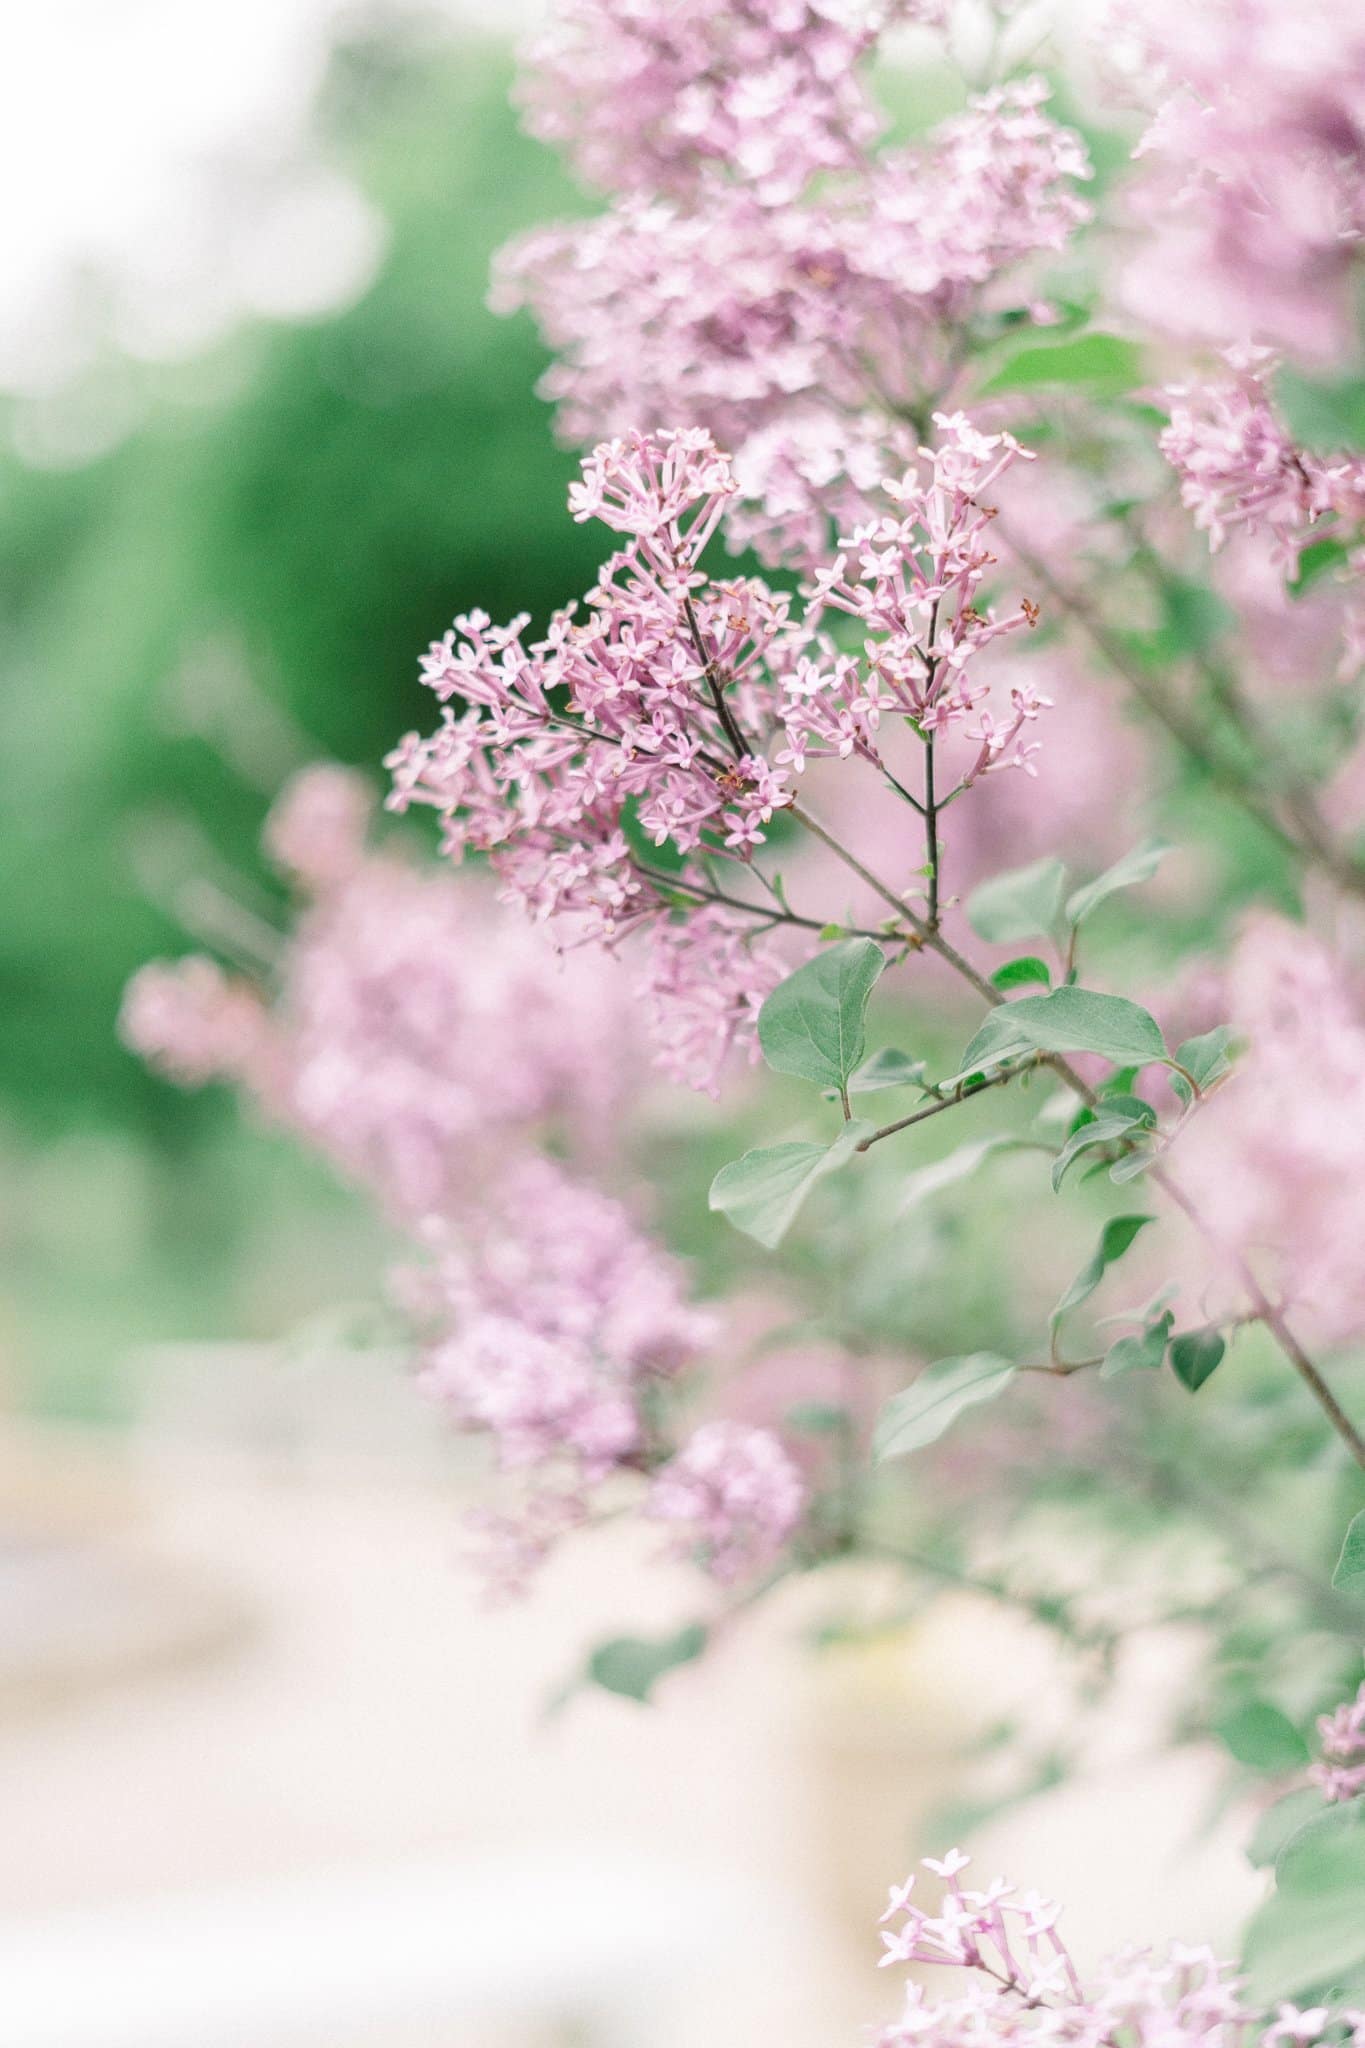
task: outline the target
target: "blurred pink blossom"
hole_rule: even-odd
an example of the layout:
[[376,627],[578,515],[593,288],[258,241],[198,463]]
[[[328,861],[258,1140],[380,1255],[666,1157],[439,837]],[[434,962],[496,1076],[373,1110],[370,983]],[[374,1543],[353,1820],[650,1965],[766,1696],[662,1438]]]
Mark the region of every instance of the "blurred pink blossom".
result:
[[684,1555],[699,1547],[708,1571],[724,1584],[747,1577],[775,1562],[801,1519],[806,1493],[799,1468],[775,1432],[730,1420],[704,1422],[654,1477],[644,1512],[654,1519],[677,1525],[676,1546]]
[[1365,1264],[1358,1255],[1364,1221],[1358,1139],[1365,1117],[1365,1004],[1339,961],[1308,931],[1267,914],[1250,922],[1229,964],[1228,995],[1231,1025],[1248,1046],[1229,1080],[1202,1106],[1178,1140],[1174,1157],[1178,1177],[1210,1223],[1223,1249],[1212,1256],[1212,1287],[1231,1302],[1242,1292],[1238,1261],[1250,1265],[1271,1295],[1289,1305],[1321,1342],[1343,1343],[1365,1331]]

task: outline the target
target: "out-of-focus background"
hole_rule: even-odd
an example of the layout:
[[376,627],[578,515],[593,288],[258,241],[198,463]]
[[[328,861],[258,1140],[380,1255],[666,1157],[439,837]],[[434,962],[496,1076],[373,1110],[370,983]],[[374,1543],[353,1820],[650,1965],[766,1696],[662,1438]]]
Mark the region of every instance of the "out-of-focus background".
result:
[[[120,1048],[114,1018],[129,973],[193,935],[243,950],[281,903],[256,846],[264,809],[291,769],[322,754],[371,767],[417,713],[413,655],[458,607],[544,614],[590,580],[599,544],[563,515],[570,462],[530,392],[543,363],[528,323],[497,321],[483,306],[489,253],[514,230],[581,203],[509,111],[511,9],[490,2],[408,12],[282,0],[176,7],[159,0],[54,5],[11,13],[0,85],[0,161],[8,194],[0,271],[0,997],[0,2040],[9,2048],[500,2048],[516,2042],[683,2048],[773,2034],[794,2047],[850,2039],[886,2005],[871,1928],[884,1884],[936,1840],[929,1823],[982,1793],[961,1775],[981,1714],[1073,1715],[1051,1648],[992,1609],[950,1601],[915,1633],[810,1660],[821,1603],[798,1589],[643,1711],[603,1694],[552,1707],[587,1638],[657,1616],[661,1570],[635,1538],[605,1532],[559,1561],[529,1607],[488,1614],[459,1558],[470,1465],[412,1394],[402,1361],[345,1339],[379,1292],[388,1247],[368,1208],[220,1092],[176,1094]],[[1171,1677],[1165,1652],[1127,1674],[1119,1708],[1068,1724],[1079,1775],[996,1825],[981,1853],[1070,1898],[1080,1949],[1183,1927],[1226,1937],[1247,1895],[1201,1759],[1148,1760],[1145,1704]],[[1121,1830],[1131,1842],[1129,1893],[1087,1891],[1094,1843]]]

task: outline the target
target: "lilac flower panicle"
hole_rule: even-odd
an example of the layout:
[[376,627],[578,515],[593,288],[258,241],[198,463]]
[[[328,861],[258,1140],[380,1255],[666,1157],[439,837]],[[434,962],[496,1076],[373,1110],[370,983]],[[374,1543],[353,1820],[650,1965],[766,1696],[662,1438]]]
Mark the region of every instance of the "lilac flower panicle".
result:
[[375,802],[370,780],[354,771],[325,762],[307,768],[293,777],[272,806],[263,835],[264,849],[278,871],[290,876],[311,893],[317,894],[346,882],[363,862]]
[[1158,108],[1140,147],[1140,171],[1131,196],[1145,233],[1126,280],[1127,297],[1148,323],[1222,342],[1232,338],[1265,341],[1308,359],[1326,361],[1349,345],[1353,287],[1365,234],[1365,22],[1353,0],[1301,0],[1291,9],[1274,0],[1204,0],[1195,8],[1176,0],[1145,0],[1113,10],[1111,38],[1127,45],[1130,71]]
[[923,1866],[938,1882],[940,1894],[936,1908],[915,1903],[916,1876],[892,1890],[883,1920],[884,1966],[946,1966],[971,1973],[963,1991],[939,1998],[918,1980],[907,1984],[904,2013],[877,2036],[877,2048],[962,2048],[963,2042],[1101,2048],[1119,2039],[1152,2048],[1305,2048],[1309,2044],[1334,2039],[1358,2048],[1365,2039],[1365,2014],[1281,2006],[1273,2018],[1247,2005],[1236,1969],[1205,1946],[1173,1943],[1163,1952],[1133,1949],[1110,1957],[1083,1980],[1058,1932],[1059,1908],[998,1879],[979,1889],[962,1883],[970,1859],[956,1850]]
[[1313,537],[1314,524],[1330,514],[1351,537],[1365,518],[1365,456],[1324,457],[1296,447],[1272,404],[1269,379],[1277,360],[1271,350],[1240,346],[1223,352],[1229,374],[1202,383],[1169,390],[1170,420],[1160,437],[1160,448],[1180,476],[1182,500],[1216,552],[1237,529],[1267,535],[1276,564],[1293,569],[1302,545]]
[[1180,1181],[1207,1221],[1216,1244],[1210,1285],[1230,1302],[1242,1298],[1242,1264],[1252,1266],[1273,1298],[1291,1307],[1319,1342],[1345,1343],[1365,1331],[1365,1269],[1358,1253],[1363,1222],[1358,1133],[1365,1118],[1365,1004],[1334,956],[1307,932],[1279,918],[1263,914],[1248,925],[1232,957],[1227,988],[1232,1027],[1247,1046],[1231,1077],[1199,1110],[1179,1138]]
[[152,962],[137,971],[125,990],[119,1018],[119,1033],[129,1049],[184,1087],[198,1087],[214,1079],[245,1080],[252,1074],[269,1032],[265,1007],[253,986],[243,978],[230,976],[209,957],[191,956],[176,962]]
[[650,933],[647,969],[637,988],[645,1002],[656,1047],[655,1062],[671,1080],[718,1098],[722,1072],[734,1047],[744,1048],[751,1063],[760,1059],[756,1022],[764,1000],[786,973],[786,964],[774,946],[752,941],[739,918],[722,910],[705,909],[676,922],[657,922]]
[[[732,545],[754,546],[765,561],[816,567],[833,532],[870,516],[880,483],[914,452],[903,422],[951,384],[964,325],[1019,271],[1022,297],[1037,312],[1020,267],[1064,244],[1089,215],[1077,189],[1091,171],[1080,138],[1048,118],[1044,81],[1028,78],[979,96],[919,146],[855,157],[807,194],[767,205],[760,180],[709,172],[677,189],[628,181],[606,213],[584,221],[532,230],[501,253],[491,301],[502,312],[529,305],[557,359],[541,389],[558,407],[562,436],[580,445],[639,429],[694,422],[734,453],[737,489],[724,508]],[[651,4],[631,9],[632,18],[671,35],[677,9]],[[794,101],[795,117],[806,120],[812,101]],[[736,10],[706,8],[718,23]]]
[[516,1590],[561,1534],[591,1519],[590,1493],[617,1472],[644,1470],[652,1447],[647,1394],[695,1365],[714,1335],[713,1317],[686,1300],[682,1269],[637,1229],[623,1207],[545,1158],[528,1158],[509,1169],[462,1222],[433,1224],[428,1231],[430,1263],[408,1278],[409,1299],[427,1330],[421,1367],[424,1385],[462,1427],[492,1437],[502,1467],[530,1475],[520,1512],[497,1511],[479,1524],[489,1544],[488,1565],[508,1590]]
[[703,1423],[653,1478],[645,1508],[646,1515],[678,1527],[676,1548],[685,1555],[699,1548],[710,1574],[725,1584],[752,1575],[775,1562],[800,1521],[805,1503],[805,1487],[801,1472],[774,1431],[729,1420]]
[[566,149],[584,178],[605,188],[687,192],[715,169],[741,180],[765,204],[788,204],[817,173],[847,166],[878,131],[879,119],[858,78],[858,65],[893,12],[905,15],[917,10],[812,0],[742,0],[722,8],[707,0],[568,0],[529,45],[520,97],[532,134]]
[[[496,630],[482,613],[467,614],[422,659],[423,678],[443,705],[442,724],[426,739],[410,734],[390,756],[393,809],[426,804],[441,815],[446,853],[485,852],[507,899],[572,940],[617,945],[641,929],[652,934],[645,987],[663,1069],[710,1092],[731,1046],[752,1050],[757,1012],[786,962],[716,890],[717,861],[749,865],[813,757],[839,757],[883,769],[883,738],[909,719],[936,737],[959,732],[969,743],[962,786],[1008,765],[1030,769],[1036,743],[1027,737],[1047,701],[1025,675],[1006,677],[1007,703],[997,707],[977,665],[985,650],[1038,617],[1030,601],[996,614],[982,590],[996,563],[989,542],[991,488],[1024,452],[1008,434],[982,434],[961,413],[937,416],[939,442],[882,485],[880,515],[848,535],[844,550],[806,585],[803,607],[757,578],[711,580],[701,558],[734,491],[733,467],[705,433],[630,435],[594,448],[570,497],[575,518],[598,517],[626,539],[586,598],[586,610],[559,613],[543,641],[527,646],[523,619]],[[855,619],[863,637],[862,658],[839,652],[829,627],[840,612]],[[650,847],[685,856],[681,873],[651,862]],[[680,904],[698,907],[679,924]]]
[[203,958],[144,968],[126,991],[121,1028],[131,1048],[189,1086],[220,1076],[244,1086],[271,1119],[300,1134],[347,1178],[371,1188],[390,1212],[408,1222],[457,1207],[479,1157],[546,1125],[582,1136],[609,1114],[639,1069],[632,1056],[629,990],[614,962],[584,951],[562,958],[525,924],[501,917],[479,884],[364,845],[374,795],[349,770],[310,768],[286,787],[266,824],[265,845],[312,896],[280,950],[270,995]]

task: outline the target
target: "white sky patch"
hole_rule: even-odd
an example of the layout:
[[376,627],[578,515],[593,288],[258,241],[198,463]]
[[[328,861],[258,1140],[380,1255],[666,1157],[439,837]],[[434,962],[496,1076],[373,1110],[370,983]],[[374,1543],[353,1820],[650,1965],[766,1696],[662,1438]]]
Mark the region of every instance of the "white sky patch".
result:
[[[247,315],[305,320],[347,303],[366,288],[385,252],[386,224],[354,186],[310,155],[307,123],[337,27],[348,19],[337,0],[48,0],[8,11],[0,84],[0,185],[7,197],[0,224],[0,388],[46,398],[71,386],[112,340],[131,356],[161,362],[193,356]],[[536,0],[437,0],[429,14],[512,31],[537,10]]]

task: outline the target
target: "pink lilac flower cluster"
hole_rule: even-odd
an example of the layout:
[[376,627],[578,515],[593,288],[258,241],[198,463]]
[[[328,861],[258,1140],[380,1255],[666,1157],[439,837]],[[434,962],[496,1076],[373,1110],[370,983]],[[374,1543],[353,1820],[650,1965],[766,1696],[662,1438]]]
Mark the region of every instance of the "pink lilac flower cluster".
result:
[[904,2013],[877,2036],[877,2048],[962,2048],[963,2042],[1107,2048],[1119,2039],[1144,2048],[1302,2048],[1332,2038],[1358,2048],[1365,2039],[1365,2014],[1281,2006],[1273,2020],[1247,2004],[1235,1969],[1203,1945],[1172,1944],[1164,1953],[1133,1949],[1108,1959],[1083,1979],[1057,1931],[1059,1907],[998,1879],[979,1889],[961,1882],[970,1859],[955,1850],[923,1864],[943,1888],[935,1911],[911,1903],[917,1877],[892,1890],[883,1921],[900,1923],[884,1932],[883,1965],[944,1965],[972,1973],[965,1988],[955,1995],[935,1998],[921,1981],[907,1984]]
[[1310,1770],[1310,1775],[1330,1803],[1338,1803],[1365,1795],[1365,1683],[1353,1699],[1343,1703],[1330,1714],[1319,1718],[1318,1729],[1321,1745],[1321,1758]]
[[[578,445],[637,429],[702,426],[734,454],[738,492],[726,509],[732,546],[753,545],[765,560],[811,568],[825,555],[832,532],[870,516],[881,479],[906,463],[915,443],[906,423],[925,417],[954,381],[965,326],[979,311],[1018,307],[1023,284],[1010,276],[1030,259],[1061,248],[1089,212],[1075,187],[1091,173],[1080,139],[1048,118],[1044,81],[1027,78],[978,97],[918,145],[865,156],[773,207],[740,159],[676,192],[622,175],[623,193],[603,216],[532,231],[501,254],[492,301],[499,311],[529,305],[558,359],[541,388],[558,405],[561,433]],[[745,96],[746,73],[713,73],[713,65],[741,54],[721,28],[713,37],[680,37],[677,63],[696,66],[707,96]],[[669,38],[678,10],[649,0],[629,11],[632,31]],[[619,42],[620,8],[601,26],[604,65],[635,63]],[[789,160],[803,189],[813,168],[809,152]],[[809,102],[795,102],[793,118],[824,131]],[[717,24],[749,10],[706,9]],[[852,150],[858,125],[841,133],[838,148]],[[1024,291],[1026,314],[1051,317]]]
[[1145,0],[1139,9],[1114,10],[1114,41],[1125,46],[1146,95],[1155,87],[1162,101],[1139,150],[1145,166],[1133,195],[1146,234],[1127,275],[1127,296],[1148,323],[1221,341],[1233,337],[1268,341],[1306,358],[1325,360],[1338,353],[1351,334],[1353,288],[1365,235],[1365,20],[1354,0],[1303,0],[1289,9],[1278,0]]
[[763,1002],[788,969],[774,946],[752,938],[727,913],[705,907],[683,921],[656,921],[649,935],[645,969],[636,986],[645,1006],[654,1045],[654,1063],[672,1080],[717,1099],[723,1070],[733,1048],[743,1048],[752,1064],[760,1058],[756,1024]]
[[727,1584],[774,1564],[802,1519],[806,1490],[801,1471],[775,1431],[731,1420],[716,1420],[703,1423],[654,1477],[645,1508],[648,1517],[677,1526],[676,1549],[684,1555],[699,1552],[712,1577]]
[[433,1263],[417,1280],[417,1301],[433,1317],[437,1331],[423,1353],[423,1379],[464,1425],[492,1433],[504,1467],[519,1468],[567,1458],[583,1483],[597,1483],[616,1467],[641,1459],[650,1439],[641,1390],[670,1379],[696,1360],[713,1335],[712,1320],[686,1300],[681,1269],[638,1231],[623,1206],[565,1173],[555,1162],[538,1156],[516,1164],[461,1223],[432,1231]]
[[521,99],[530,131],[542,140],[565,148],[580,175],[603,188],[687,193],[709,169],[733,174],[767,205],[788,203],[820,172],[846,168],[877,135],[881,119],[863,87],[858,67],[889,18],[925,17],[923,5],[872,6],[853,0],[746,0],[721,8],[709,0],[677,0],[665,7],[646,0],[568,0],[529,45]]
[[995,511],[983,498],[1013,460],[1024,453],[1009,434],[982,434],[961,414],[935,416],[940,446],[922,452],[929,474],[911,470],[885,487],[898,509],[855,531],[849,544],[858,568],[851,579],[848,554],[841,553],[814,577],[812,617],[822,607],[850,614],[863,628],[865,665],[840,655],[827,670],[803,656],[785,682],[787,749],[778,757],[800,773],[810,752],[863,756],[884,767],[879,742],[882,720],[910,719],[919,732],[939,738],[960,728],[979,750],[961,778],[963,787],[1004,762],[1030,769],[1034,744],[1015,747],[1021,733],[1048,703],[1027,678],[1010,684],[1010,715],[1002,725],[981,705],[989,686],[972,670],[977,657],[1003,635],[1037,622],[1038,608],[1026,598],[1017,610],[997,618],[975,602],[995,558],[984,540]]
[[1353,539],[1365,517],[1365,456],[1343,455],[1327,458],[1296,447],[1274,406],[1269,383],[1277,359],[1268,348],[1241,346],[1223,351],[1228,374],[1205,382],[1169,390],[1170,418],[1160,437],[1160,449],[1179,474],[1182,500],[1214,550],[1221,548],[1232,531],[1240,529],[1268,536],[1276,563],[1290,568],[1319,521]]
[[[269,816],[264,842],[310,899],[280,952],[271,996],[203,956],[144,969],[129,987],[121,1024],[131,1047],[187,1087],[225,1078],[381,1200],[425,1246],[424,1266],[398,1276],[398,1292],[424,1331],[422,1378],[461,1427],[493,1439],[501,1466],[534,1475],[519,1502],[477,1516],[489,1574],[502,1591],[519,1590],[559,1540],[592,1518],[591,1491],[624,1471],[643,1485],[657,1468],[649,1513],[696,1523],[691,1546],[723,1583],[770,1560],[799,1523],[805,1493],[799,1472],[771,1430],[711,1423],[675,1456],[661,1405],[667,1387],[699,1364],[715,1335],[712,1315],[688,1300],[683,1269],[635,1225],[625,1208],[567,1167],[525,1147],[549,1126],[585,1156],[633,1077],[627,987],[616,964],[584,949],[560,958],[522,921],[497,912],[485,887],[368,848],[373,798],[362,778],[323,766],[294,779]],[[668,1054],[690,1078],[709,1084],[738,1024],[726,1011],[733,985],[745,987],[746,1027],[780,967],[702,919],[696,947],[697,982],[671,972],[665,957],[678,935],[665,923],[655,931],[655,1000],[667,1009]]]
[[128,1047],[180,1085],[191,1089],[221,1078],[243,1079],[259,1072],[270,1035],[269,1016],[261,994],[245,977],[231,975],[207,956],[192,956],[173,962],[151,961],[134,975],[125,992],[120,1014],[120,1033]]
[[481,613],[462,618],[423,661],[423,679],[447,709],[434,737],[408,736],[387,762],[394,776],[393,808],[432,804],[445,822],[445,849],[457,857],[470,846],[487,851],[508,895],[536,919],[575,917],[592,937],[612,937],[657,910],[663,898],[632,853],[622,814],[633,799],[642,833],[659,845],[671,837],[682,852],[697,850],[708,831],[737,851],[762,842],[763,827],[789,799],[785,778],[738,736],[770,718],[764,658],[787,626],[789,602],[756,582],[709,585],[697,565],[733,484],[728,464],[704,434],[694,432],[605,443],[589,457],[570,497],[575,517],[595,515],[630,540],[605,566],[580,623],[572,608],[555,616],[545,641],[523,646],[524,619],[495,630]]
[[121,1030],[132,1048],[187,1086],[222,1077],[246,1088],[271,1117],[304,1136],[347,1176],[376,1190],[390,1211],[410,1219],[457,1206],[480,1152],[503,1148],[513,1134],[558,1124],[585,1135],[607,1114],[635,1075],[627,985],[612,963],[583,953],[561,959],[525,926],[499,917],[486,889],[365,845],[374,800],[367,782],[345,770],[316,767],[285,789],[266,827],[266,845],[313,897],[282,946],[270,996],[203,957],[141,970],[125,997]]
[[1265,915],[1249,925],[1230,962],[1226,998],[1234,1033],[1247,1044],[1231,1078],[1199,1109],[1177,1142],[1178,1177],[1214,1230],[1222,1249],[1212,1282],[1218,1309],[1245,1296],[1241,1269],[1251,1266],[1272,1296],[1294,1306],[1300,1324],[1326,1343],[1345,1343],[1365,1331],[1365,1267],[1359,1255],[1363,1220],[1358,1135],[1365,1121],[1365,1006],[1338,959],[1301,927]]
[[527,1472],[531,1480],[519,1508],[494,1510],[475,1519],[486,1546],[484,1561],[500,1591],[517,1592],[562,1537],[593,1519],[593,1491],[620,1473],[647,1480],[646,1515],[678,1526],[677,1552],[695,1557],[715,1580],[728,1585],[774,1561],[801,1522],[806,1490],[799,1469],[774,1431],[724,1419],[703,1424],[672,1453],[664,1419],[667,1388],[697,1363],[715,1335],[713,1318],[686,1300],[681,1267],[640,1233],[621,1204],[569,1177],[557,1164],[540,1157],[517,1164],[460,1225],[430,1230],[432,1262],[408,1281],[409,1302],[431,1330],[422,1358],[423,1382],[464,1428],[492,1436],[503,1468]]
[[[809,589],[804,613],[757,578],[709,582],[700,559],[734,486],[730,465],[703,432],[631,436],[596,448],[570,496],[575,517],[597,516],[627,539],[587,598],[587,617],[559,613],[543,642],[524,644],[524,619],[498,630],[480,613],[463,618],[422,660],[423,677],[445,708],[433,736],[408,735],[390,756],[393,809],[427,804],[441,815],[446,853],[486,852],[508,899],[571,936],[614,944],[642,925],[657,928],[647,989],[660,1018],[665,1066],[707,1088],[729,1043],[751,1041],[756,1010],[779,973],[777,956],[751,938],[764,907],[716,909],[660,932],[681,901],[714,905],[718,894],[707,859],[749,868],[812,755],[854,756],[883,771],[888,742],[913,722],[921,734],[966,733],[974,749],[962,781],[1008,765],[1028,766],[1032,748],[1019,740],[1045,701],[1024,682],[1011,684],[1009,711],[997,721],[972,663],[1003,635],[1037,619],[1030,602],[999,618],[980,600],[995,559],[985,541],[992,513],[983,496],[1021,450],[1008,435],[983,435],[962,414],[937,416],[941,444],[884,489],[891,511],[856,532]],[[841,653],[824,621],[838,612],[853,617],[862,635],[863,658]],[[687,858],[681,873],[651,863],[650,850],[666,847]]]

